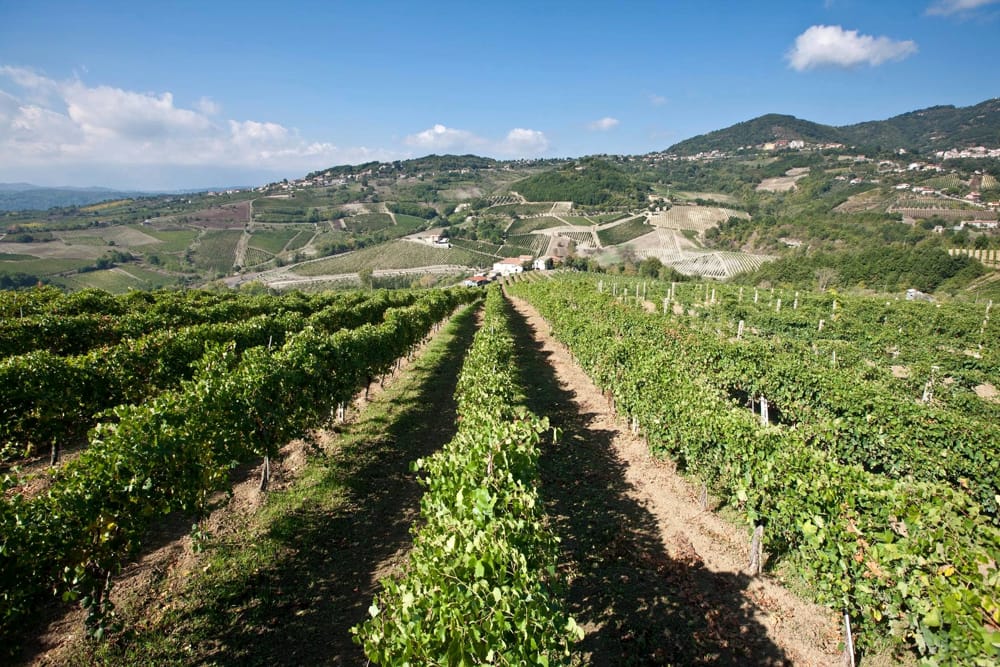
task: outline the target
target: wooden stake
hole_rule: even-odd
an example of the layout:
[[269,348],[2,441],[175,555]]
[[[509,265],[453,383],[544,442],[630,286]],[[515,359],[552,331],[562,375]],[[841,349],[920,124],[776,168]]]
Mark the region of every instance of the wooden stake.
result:
[[855,667],[855,653],[854,644],[849,614],[845,611],[844,616],[844,662],[845,667]]
[[757,525],[754,530],[750,548],[749,572],[751,576],[756,576],[760,574],[762,570],[763,552],[763,525]]
[[269,459],[269,455],[265,455],[264,458],[262,467],[260,484],[259,489],[260,492],[266,492],[267,490],[271,474]]

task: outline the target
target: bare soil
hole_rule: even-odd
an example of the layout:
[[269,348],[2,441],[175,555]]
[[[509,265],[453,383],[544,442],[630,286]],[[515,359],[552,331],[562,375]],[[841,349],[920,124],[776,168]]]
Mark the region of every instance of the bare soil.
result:
[[566,350],[549,335],[549,325],[525,302],[513,300],[521,328],[518,342],[525,355],[522,364],[530,391],[529,406],[564,431],[562,437],[543,457],[543,494],[564,550],[561,562],[570,581],[569,600],[572,613],[588,633],[580,646],[587,664],[832,665],[842,660],[838,651],[839,629],[834,613],[791,594],[773,575],[748,576],[749,532],[702,508],[699,491],[679,475],[671,464],[654,459],[642,438],[632,434]]
[[995,402],[1000,402],[1000,394],[995,386],[990,383],[983,383],[975,387],[975,393],[982,399]]

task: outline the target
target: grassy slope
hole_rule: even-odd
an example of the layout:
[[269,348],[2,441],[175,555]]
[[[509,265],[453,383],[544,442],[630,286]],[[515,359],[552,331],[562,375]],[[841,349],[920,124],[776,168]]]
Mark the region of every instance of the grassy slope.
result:
[[374,270],[385,269],[405,269],[425,266],[455,264],[476,267],[485,264],[483,255],[456,248],[446,249],[413,242],[400,240],[294,267],[294,273],[307,276],[348,273],[354,273],[367,266]]

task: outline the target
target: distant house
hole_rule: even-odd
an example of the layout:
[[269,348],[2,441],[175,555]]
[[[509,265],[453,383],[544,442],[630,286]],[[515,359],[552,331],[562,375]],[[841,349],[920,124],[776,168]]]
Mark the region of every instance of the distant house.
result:
[[532,266],[534,270],[547,270],[553,267],[558,260],[555,256],[542,256],[534,260]]
[[490,281],[486,276],[480,275],[475,275],[463,281],[462,284],[463,286],[472,287],[481,287],[486,285],[490,283]]
[[932,302],[935,299],[930,295],[916,289],[911,288],[906,291],[906,300],[912,301],[916,300]]
[[998,229],[1000,225],[999,221],[977,220],[973,220],[971,221],[962,221],[959,226],[962,227],[967,226],[974,227],[978,229]]
[[[522,258],[506,258],[493,264],[493,273],[503,276],[513,275],[523,272],[523,264],[526,260]],[[531,256],[527,256],[527,261],[531,260]]]

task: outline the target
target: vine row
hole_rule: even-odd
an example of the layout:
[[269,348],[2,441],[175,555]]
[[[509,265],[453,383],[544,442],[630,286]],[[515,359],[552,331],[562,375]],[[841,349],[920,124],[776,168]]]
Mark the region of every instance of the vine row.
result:
[[463,664],[532,665],[567,664],[572,643],[584,635],[573,619],[564,612],[557,595],[559,583],[555,574],[557,540],[548,529],[537,493],[539,444],[549,424],[519,405],[515,351],[499,289],[489,291],[482,325],[465,360],[457,388],[459,432],[439,453],[413,464],[427,490],[421,501],[422,521],[401,578],[386,578],[369,611],[370,618],[352,631],[372,662],[384,665],[459,665]]
[[967,493],[942,484],[876,474],[840,461],[812,443],[801,428],[761,424],[758,416],[733,404],[706,369],[689,361],[702,347],[704,335],[614,302],[610,295],[599,294],[592,279],[563,277],[555,280],[515,283],[510,289],[536,306],[584,369],[644,434],[653,452],[675,458],[683,469],[699,477],[723,502],[744,513],[752,524],[766,525],[765,536],[772,561],[786,560],[799,572],[819,601],[849,613],[860,633],[859,646],[870,646],[876,638],[890,634],[914,647],[925,664],[995,664],[1000,657],[1000,573],[1000,530]]

